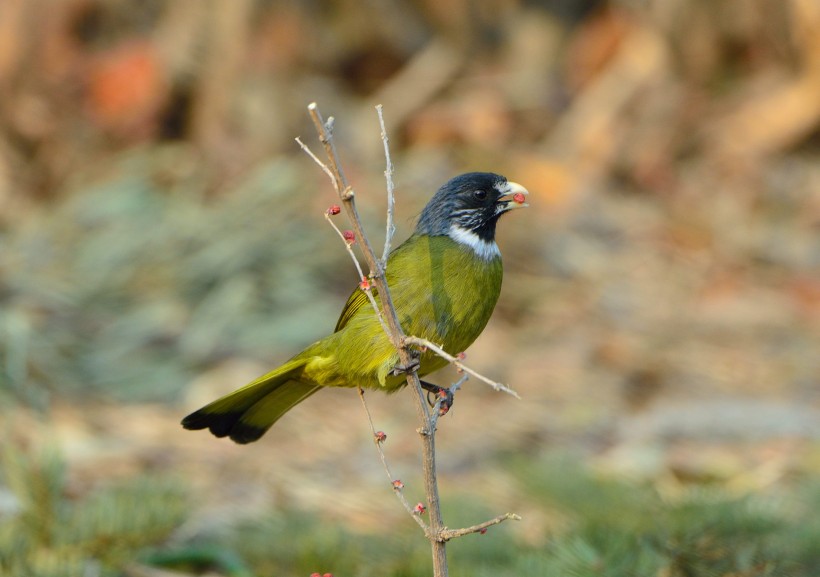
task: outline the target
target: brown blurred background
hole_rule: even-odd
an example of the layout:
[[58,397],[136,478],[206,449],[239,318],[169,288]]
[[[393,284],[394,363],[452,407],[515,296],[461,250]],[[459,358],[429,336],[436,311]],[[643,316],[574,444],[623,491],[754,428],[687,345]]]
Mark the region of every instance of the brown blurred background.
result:
[[[526,517],[514,530],[537,544],[550,527],[550,517],[516,496],[516,472],[498,464],[502,456],[569,450],[595,468],[654,483],[672,493],[691,481],[718,481],[733,491],[759,491],[820,470],[820,7],[816,0],[428,1],[342,2],[249,1],[2,0],[0,7],[0,384],[5,442],[29,449],[55,442],[66,459],[68,484],[78,495],[91,492],[100,480],[160,471],[181,477],[197,500],[195,526],[293,504],[368,530],[406,521],[386,485],[357,396],[352,391],[324,391],[296,409],[255,446],[241,447],[178,427],[186,412],[270,369],[331,329],[356,276],[322,212],[334,199],[326,179],[293,142],[297,135],[317,148],[305,107],[312,100],[336,120],[336,141],[376,246],[381,244],[384,205],[383,159],[374,104],[383,103],[396,172],[398,240],[410,233],[414,217],[440,183],[467,169],[501,172],[531,190],[531,208],[502,220],[498,240],[505,258],[505,288],[490,327],[468,353],[468,364],[520,391],[522,402],[470,381],[439,428],[443,498],[465,491]],[[414,411],[409,393],[370,397],[378,428],[389,432],[388,454],[402,479],[417,476]]]

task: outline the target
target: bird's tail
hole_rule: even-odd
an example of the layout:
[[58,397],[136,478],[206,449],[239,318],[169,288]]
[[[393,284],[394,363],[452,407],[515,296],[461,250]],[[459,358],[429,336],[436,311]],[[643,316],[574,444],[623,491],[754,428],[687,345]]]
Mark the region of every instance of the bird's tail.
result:
[[319,386],[313,383],[306,383],[298,380],[308,359],[297,357],[245,386],[209,404],[185,417],[182,421],[183,428],[194,430],[208,429],[217,437],[229,436],[235,442],[245,444],[258,440],[279,418],[297,404],[318,390]]

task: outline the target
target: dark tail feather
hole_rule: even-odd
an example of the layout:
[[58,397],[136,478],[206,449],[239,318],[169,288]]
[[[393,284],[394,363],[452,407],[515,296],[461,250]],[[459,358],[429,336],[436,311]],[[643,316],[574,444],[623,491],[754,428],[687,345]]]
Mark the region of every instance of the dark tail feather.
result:
[[318,390],[319,386],[312,383],[305,383],[294,379],[301,371],[305,361],[291,361],[242,388],[211,403],[185,417],[182,421],[182,426],[187,429],[194,430],[208,429],[217,437],[229,436],[235,442],[244,444],[258,440],[278,419],[294,406]]

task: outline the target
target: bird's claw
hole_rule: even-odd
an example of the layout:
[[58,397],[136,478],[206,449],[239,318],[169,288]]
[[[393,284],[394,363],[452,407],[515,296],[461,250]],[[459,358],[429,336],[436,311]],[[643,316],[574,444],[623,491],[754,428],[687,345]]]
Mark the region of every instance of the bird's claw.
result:
[[449,388],[440,387],[436,385],[422,381],[421,385],[427,392],[427,400],[430,406],[434,407],[438,404],[439,417],[447,414],[453,405],[454,400],[454,396],[452,392]]
[[399,364],[394,366],[391,372],[393,376],[397,376],[402,374],[406,374],[414,371],[418,369],[420,365],[420,361],[414,357],[407,365]]

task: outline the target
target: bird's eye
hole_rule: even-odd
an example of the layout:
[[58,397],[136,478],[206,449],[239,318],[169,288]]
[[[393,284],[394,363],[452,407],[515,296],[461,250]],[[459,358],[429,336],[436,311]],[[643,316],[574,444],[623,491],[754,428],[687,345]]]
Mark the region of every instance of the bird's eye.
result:
[[473,191],[473,196],[478,200],[482,200],[486,199],[487,195],[487,191],[480,189]]

